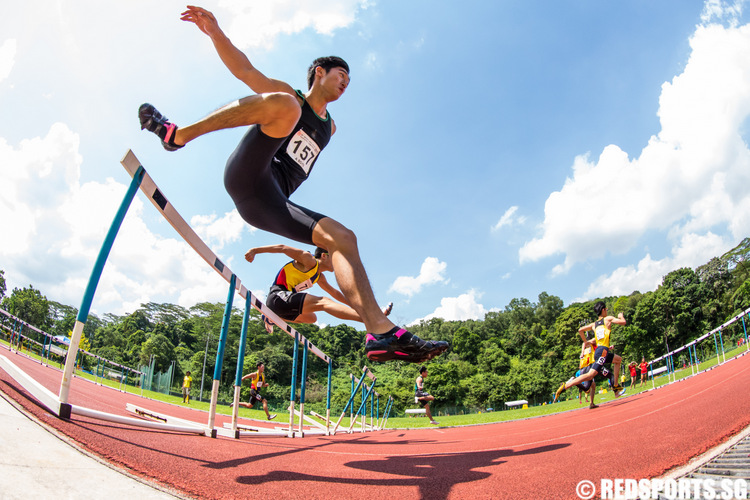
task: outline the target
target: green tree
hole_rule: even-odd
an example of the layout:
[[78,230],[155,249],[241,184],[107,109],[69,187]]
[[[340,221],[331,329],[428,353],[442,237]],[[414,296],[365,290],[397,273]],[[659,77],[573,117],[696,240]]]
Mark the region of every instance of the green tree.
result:
[[733,293],[730,298],[731,304],[733,311],[743,311],[749,307],[750,307],[750,278],[741,284]]
[[169,369],[173,360],[175,359],[174,346],[164,334],[156,334],[149,337],[142,345],[140,356],[140,363],[146,366],[150,361],[153,354],[155,363],[155,371],[160,372],[164,372]]
[[481,348],[481,339],[479,335],[465,327],[461,327],[453,334],[453,348],[458,354],[460,358],[473,364],[476,364]]
[[0,269],[0,301],[1,303],[5,295],[6,290],[7,290],[6,286],[6,282],[4,274],[4,270]]
[[491,373],[499,375],[505,374],[509,371],[511,364],[511,358],[498,344],[492,341],[486,341],[482,347],[482,351],[478,358],[478,367],[480,372]]
[[538,301],[535,308],[535,322],[540,324],[545,330],[553,326],[557,318],[562,312],[564,309],[564,303],[559,297],[550,295],[546,292],[541,292],[538,297]]
[[15,288],[9,297],[3,299],[3,306],[9,313],[34,326],[45,331],[51,324],[49,314],[50,310],[49,303],[46,297],[41,294],[39,290],[34,289],[32,285],[28,285],[30,287],[21,289]]
[[476,372],[476,367],[470,363],[463,361],[450,361],[438,364],[431,364],[429,368],[429,384],[430,392],[441,404],[462,406],[467,388],[463,381],[472,377]]

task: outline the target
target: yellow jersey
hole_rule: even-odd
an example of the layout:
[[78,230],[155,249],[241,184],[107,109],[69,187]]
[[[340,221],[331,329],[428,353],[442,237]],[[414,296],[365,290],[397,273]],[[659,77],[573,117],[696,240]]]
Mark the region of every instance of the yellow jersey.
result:
[[609,347],[610,345],[610,334],[611,330],[607,327],[604,318],[597,320],[594,324],[594,330],[596,342],[598,346]]
[[192,377],[188,375],[187,374],[184,378],[183,385],[184,388],[190,388],[191,386],[192,381]]
[[259,373],[255,372],[254,376],[251,377],[251,387],[256,390],[258,389],[257,385],[259,380],[261,382],[264,387],[265,383],[265,378],[264,374]]
[[320,276],[319,263],[317,260],[314,267],[307,272],[303,272],[297,269],[294,265],[294,261],[291,261],[280,270],[274,282],[274,286],[281,287],[289,291],[299,292],[311,288],[318,280]]
[[584,368],[594,362],[594,358],[596,345],[595,343],[590,343],[588,347],[583,350],[583,357],[580,359],[579,368],[580,369]]

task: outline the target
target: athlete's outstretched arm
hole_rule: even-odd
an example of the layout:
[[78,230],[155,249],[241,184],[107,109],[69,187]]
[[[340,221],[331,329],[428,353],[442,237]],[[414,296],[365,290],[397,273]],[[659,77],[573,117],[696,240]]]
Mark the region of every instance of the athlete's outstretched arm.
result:
[[187,6],[187,10],[181,14],[181,20],[194,23],[201,31],[210,37],[221,60],[234,76],[245,83],[257,94],[275,92],[283,92],[295,95],[294,89],[288,84],[282,81],[268,78],[251,64],[247,56],[234,45],[219,27],[218,22],[213,14],[205,9],[195,6]]
[[620,312],[617,317],[610,316],[606,319],[609,319],[610,324],[625,325],[627,323],[622,312]]
[[282,253],[299,263],[306,268],[311,268],[315,265],[316,261],[315,257],[310,252],[285,245],[281,244],[276,245],[271,245],[253,248],[248,251],[245,255],[245,259],[249,262],[253,262],[255,255],[263,253]]
[[318,280],[317,284],[332,297],[336,300],[346,305],[350,305],[346,299],[342,292],[341,292],[330,284],[325,277],[325,275],[321,273]]
[[594,326],[594,323],[591,323],[587,325],[580,328],[579,327],[578,333],[584,343],[584,347],[589,343],[586,337],[585,332],[589,330],[593,330]]

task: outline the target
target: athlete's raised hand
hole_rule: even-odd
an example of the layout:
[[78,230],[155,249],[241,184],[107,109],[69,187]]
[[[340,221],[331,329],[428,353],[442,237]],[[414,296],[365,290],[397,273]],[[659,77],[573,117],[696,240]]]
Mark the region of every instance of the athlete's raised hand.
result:
[[194,23],[202,32],[213,38],[214,35],[221,32],[217,21],[214,15],[207,10],[196,6],[187,6],[187,10],[181,14],[181,20]]
[[246,252],[245,257],[246,261],[251,262],[253,262],[255,256],[257,252],[257,248],[252,248]]

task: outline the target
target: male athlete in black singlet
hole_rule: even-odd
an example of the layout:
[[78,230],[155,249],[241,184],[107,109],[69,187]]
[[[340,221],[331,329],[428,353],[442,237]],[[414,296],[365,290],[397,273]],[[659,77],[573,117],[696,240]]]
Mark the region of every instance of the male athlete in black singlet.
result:
[[253,226],[308,244],[327,249],[332,260],[337,282],[351,307],[359,314],[367,330],[365,351],[369,359],[380,362],[396,359],[417,363],[433,358],[448,349],[448,343],[443,341],[423,341],[406,330],[395,326],[385,315],[378,305],[361,261],[354,233],[335,220],[291,202],[288,198],[308,176],[320,153],[335,132],[336,127],[327,109],[328,104],[339,99],[349,85],[349,67],[343,59],[334,56],[316,59],[307,71],[308,93],[298,91],[285,82],[269,78],[255,68],[244,54],[232,44],[220,28],[213,14],[203,8],[190,6],[182,15],[181,20],[193,23],[211,39],[220,58],[234,76],[249,86],[256,94],[235,101],[191,125],[178,128],[149,104],[143,104],[138,111],[141,127],[159,136],[165,149],[175,151],[199,136],[218,130],[243,126],[251,126],[227,163],[224,178],[225,186],[243,219]]

